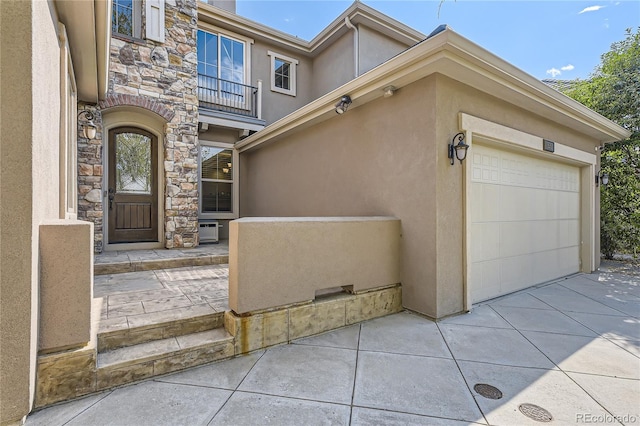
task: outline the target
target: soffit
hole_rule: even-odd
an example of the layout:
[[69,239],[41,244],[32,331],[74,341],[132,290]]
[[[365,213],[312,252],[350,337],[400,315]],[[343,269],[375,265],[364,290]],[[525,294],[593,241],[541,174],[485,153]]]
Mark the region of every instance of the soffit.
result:
[[263,144],[276,141],[283,137],[335,116],[334,104],[342,95],[349,94],[353,100],[351,109],[383,96],[383,87],[392,85],[399,89],[431,74],[439,73],[524,109],[556,123],[578,131],[602,142],[609,142],[624,139],[630,135],[628,131],[570,98],[550,88],[543,83],[447,28],[440,33],[422,42],[366,73],[312,102],[237,144],[238,149],[242,151],[253,149]]
[[65,25],[75,72],[79,100],[94,103],[106,96],[108,81],[108,58],[110,38],[110,20],[111,0],[92,0],[86,1],[64,0],[56,0],[55,4],[59,20]]

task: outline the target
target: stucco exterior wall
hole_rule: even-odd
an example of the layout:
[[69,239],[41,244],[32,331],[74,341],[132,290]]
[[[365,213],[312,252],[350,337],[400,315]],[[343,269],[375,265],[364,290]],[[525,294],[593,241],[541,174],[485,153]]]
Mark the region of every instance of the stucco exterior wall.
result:
[[436,235],[435,172],[436,160],[434,152],[435,122],[435,79],[430,78],[398,91],[392,98],[377,100],[307,129],[261,149],[241,154],[241,216],[368,216],[372,215],[395,216],[401,220],[402,234],[401,238],[403,302],[406,307],[428,314],[435,314],[436,286]]
[[[311,59],[294,52],[257,40],[252,47],[251,71],[252,77],[252,85],[256,86],[258,78],[262,80],[262,117],[268,125],[312,101],[313,79],[313,64]],[[296,71],[296,96],[289,95],[271,91],[271,58],[268,54],[268,50],[283,55],[299,61]]]
[[[356,294],[379,288],[394,286],[400,282],[400,221],[393,217],[370,217],[243,218],[230,222],[229,259],[229,306],[235,314],[242,314],[315,300],[319,292],[343,287]],[[293,267],[278,267],[287,264]]]
[[1,184],[2,202],[0,218],[2,265],[0,308],[2,312],[0,342],[0,424],[18,421],[27,414],[31,407],[35,376],[35,363],[37,352],[39,251],[38,224],[48,218],[59,218],[59,178],[60,80],[59,75],[60,53],[57,34],[57,18],[54,6],[49,2],[19,2],[0,2],[2,34],[1,42],[2,60],[1,86],[2,96],[2,125]]
[[[566,145],[593,154],[598,141],[568,128],[564,127],[496,98],[442,75],[436,75],[436,106],[438,113],[436,131],[437,143],[435,147],[437,166],[437,204],[438,208],[437,225],[437,303],[438,309],[434,316],[441,317],[462,311],[463,289],[463,202],[462,167],[456,162],[455,166],[451,166],[446,155],[446,145],[459,130],[458,113],[463,112],[512,128]],[[594,227],[599,227],[599,217],[597,213]],[[599,199],[596,199],[596,210],[599,212]],[[599,241],[598,233],[595,241]],[[598,243],[595,250],[599,250]]]
[[241,154],[241,216],[303,216],[394,215],[402,221],[402,278],[404,306],[434,318],[441,318],[464,310],[464,216],[465,204],[463,167],[457,163],[451,167],[447,154],[447,145],[459,130],[459,116],[462,112],[593,154],[598,141],[442,75],[436,74],[399,89],[390,99],[381,98],[258,149]]
[[349,31],[344,35],[316,56],[313,62],[313,80],[312,95],[314,99],[319,97],[338,87],[354,78],[354,49],[353,40],[354,36],[353,31]]
[[358,25],[359,49],[359,74],[363,74],[381,64],[410,47],[363,25]]

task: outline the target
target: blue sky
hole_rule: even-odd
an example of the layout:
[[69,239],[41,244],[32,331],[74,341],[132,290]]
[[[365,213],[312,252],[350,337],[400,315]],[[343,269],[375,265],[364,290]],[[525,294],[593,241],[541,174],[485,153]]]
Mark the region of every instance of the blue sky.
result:
[[[577,0],[555,1],[548,0],[520,1],[445,0],[438,13],[440,0],[363,0],[364,3],[426,34],[441,24],[445,23],[462,35],[539,79],[550,78],[567,79],[586,78],[599,63],[601,55],[609,50],[611,43],[625,39],[625,29],[640,27],[640,0],[615,0],[587,1]],[[353,2],[340,0],[288,0],[282,1],[260,0],[237,0],[237,13],[251,19],[307,40],[311,39],[348,7]]]

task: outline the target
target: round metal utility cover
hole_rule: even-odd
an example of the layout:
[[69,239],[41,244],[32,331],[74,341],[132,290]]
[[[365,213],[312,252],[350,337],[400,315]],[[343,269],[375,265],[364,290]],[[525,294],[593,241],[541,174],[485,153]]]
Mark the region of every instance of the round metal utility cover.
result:
[[474,390],[480,395],[486,398],[491,399],[498,400],[496,399],[501,399],[503,395],[501,391],[497,388],[491,385],[482,383],[477,383],[479,384],[474,385]]
[[552,414],[543,408],[533,404],[526,403],[519,405],[518,409],[521,413],[535,421],[542,422],[549,422],[553,420]]

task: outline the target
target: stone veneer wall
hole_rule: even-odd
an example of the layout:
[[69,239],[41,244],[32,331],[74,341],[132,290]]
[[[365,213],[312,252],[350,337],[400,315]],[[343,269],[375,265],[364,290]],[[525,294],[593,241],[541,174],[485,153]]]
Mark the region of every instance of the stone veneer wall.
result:
[[79,104],[78,112],[85,110],[94,114],[94,123],[97,127],[95,139],[85,139],[82,132],[82,125],[87,122],[84,113],[78,120],[78,127],[77,131],[78,137],[77,151],[78,159],[78,219],[93,222],[94,226],[94,249],[96,253],[103,252],[103,204],[102,200],[103,178],[102,122],[102,118],[96,106]]
[[[109,85],[107,98],[99,103],[96,124],[100,121],[99,112],[110,108],[124,106],[144,108],[158,114],[166,121],[162,145],[165,163],[160,165],[164,172],[164,206],[165,248],[193,247],[198,245],[198,161],[197,123],[198,118],[196,38],[197,34],[197,0],[166,0],[165,5],[165,43],[161,44],[150,40],[125,40],[113,37],[111,41]],[[86,141],[79,130],[78,166],[79,184],[79,218],[95,222],[95,252],[102,252],[104,229],[103,223],[104,207],[101,195],[103,180],[103,156],[107,155],[106,135],[99,128],[95,140]],[[80,104],[78,109],[87,108],[96,108]]]

